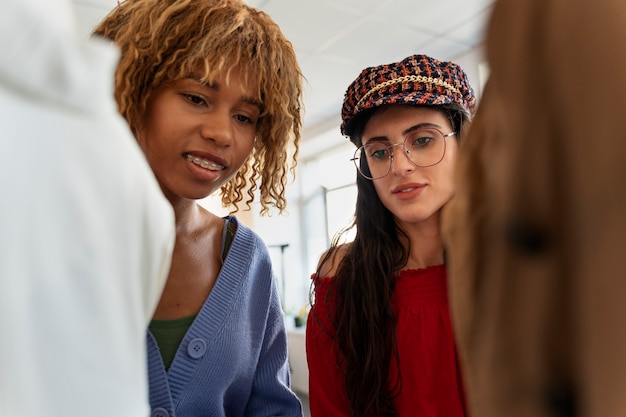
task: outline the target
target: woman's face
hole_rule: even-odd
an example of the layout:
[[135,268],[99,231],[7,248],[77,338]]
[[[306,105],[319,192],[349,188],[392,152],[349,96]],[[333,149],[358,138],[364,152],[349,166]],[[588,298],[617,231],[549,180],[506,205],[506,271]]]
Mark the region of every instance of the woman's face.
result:
[[216,191],[236,173],[252,152],[261,105],[253,98],[252,89],[243,85],[237,71],[232,71],[227,81],[225,74],[218,74],[210,85],[200,81],[200,76],[194,75],[168,83],[159,88],[149,102],[142,126],[136,137],[164,192],[169,199],[201,199]]
[[[392,212],[398,221],[404,224],[414,224],[430,219],[434,215],[438,215],[440,210],[451,197],[454,191],[453,170],[458,148],[455,136],[445,138],[446,145],[444,157],[438,164],[427,167],[418,167],[409,160],[401,145],[392,148],[393,158],[390,171],[386,176],[373,181],[377,193],[383,205]],[[429,108],[398,105],[393,105],[375,113],[368,121],[361,137],[363,145],[370,143],[380,142],[390,145],[403,143],[407,133],[419,127],[429,127],[439,129],[444,135],[453,131],[450,119],[442,112]]]

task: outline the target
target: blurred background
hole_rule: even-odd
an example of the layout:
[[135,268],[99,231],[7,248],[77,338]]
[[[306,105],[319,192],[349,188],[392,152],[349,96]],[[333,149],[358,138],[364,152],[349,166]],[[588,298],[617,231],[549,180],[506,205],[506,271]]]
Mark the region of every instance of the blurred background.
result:
[[[247,0],[249,4],[265,11],[276,21],[293,44],[306,79],[304,132],[295,180],[288,187],[288,213],[259,217],[259,206],[253,206],[253,211],[237,213],[237,217],[256,231],[269,245],[289,329],[290,356],[294,388],[306,398],[308,390],[303,328],[295,328],[292,317],[303,310],[309,301],[310,276],[314,271],[319,257],[337,231],[350,223],[354,209],[356,171],[350,159],[355,147],[339,133],[341,103],[345,89],[363,68],[400,60],[411,54],[425,53],[441,60],[452,60],[464,67],[479,98],[488,73],[483,54],[483,35],[493,0]],[[72,0],[75,6],[79,31],[87,37],[92,28],[117,4],[117,0]],[[218,197],[209,197],[201,203],[218,214],[228,214],[228,208],[222,208]]]

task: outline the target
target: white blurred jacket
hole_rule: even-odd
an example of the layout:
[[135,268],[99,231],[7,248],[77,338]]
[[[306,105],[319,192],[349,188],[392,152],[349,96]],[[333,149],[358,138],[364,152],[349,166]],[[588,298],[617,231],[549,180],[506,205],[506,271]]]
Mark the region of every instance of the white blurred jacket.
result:
[[73,32],[71,6],[66,0],[1,0],[0,11],[0,416],[5,417],[115,417],[149,416],[146,362],[146,328],[165,284],[175,237],[173,212],[123,119],[118,115],[113,97],[113,82],[118,53],[114,47],[101,41],[81,39]]

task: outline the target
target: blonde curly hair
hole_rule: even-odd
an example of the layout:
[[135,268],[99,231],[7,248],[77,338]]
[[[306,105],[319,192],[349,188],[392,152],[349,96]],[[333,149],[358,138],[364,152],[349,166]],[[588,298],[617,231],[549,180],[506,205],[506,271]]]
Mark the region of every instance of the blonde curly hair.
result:
[[247,5],[240,0],[124,0],[94,29],[94,35],[110,39],[120,47],[121,57],[115,79],[115,96],[120,112],[126,119],[132,131],[136,133],[153,93],[164,83],[185,77],[203,67],[205,71],[204,79],[210,82],[212,75],[223,71],[227,73],[237,66],[245,81],[256,85],[258,97],[262,105],[252,154],[235,175],[221,189],[223,205],[238,211],[238,204],[247,196],[245,203],[249,210],[257,188],[260,194],[261,214],[267,213],[272,205],[282,212],[286,206],[285,190],[289,173],[294,174],[299,147],[302,119],[302,76],[292,44],[285,38],[277,24],[265,13]]

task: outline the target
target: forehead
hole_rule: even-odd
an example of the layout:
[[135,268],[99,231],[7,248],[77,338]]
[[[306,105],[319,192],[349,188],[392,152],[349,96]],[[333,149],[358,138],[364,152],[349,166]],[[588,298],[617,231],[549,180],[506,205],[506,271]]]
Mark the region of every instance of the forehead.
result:
[[436,127],[445,130],[449,130],[452,126],[450,121],[444,111],[430,107],[424,107],[405,105],[391,105],[380,109],[372,115],[366,123],[363,131],[362,138],[364,142],[373,137],[381,137],[392,138],[396,136],[403,136],[410,129],[422,126]]
[[251,66],[237,65],[230,67],[221,67],[204,63],[196,66],[193,77],[209,85],[213,85],[240,88],[243,95],[249,97],[255,102],[260,104],[262,95],[260,81],[256,71]]

